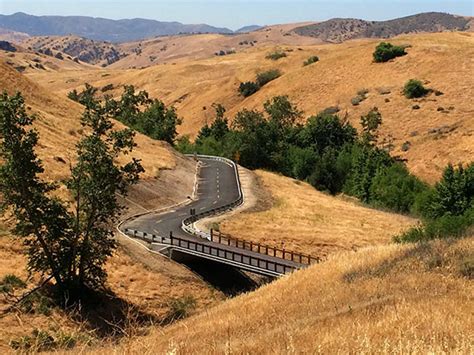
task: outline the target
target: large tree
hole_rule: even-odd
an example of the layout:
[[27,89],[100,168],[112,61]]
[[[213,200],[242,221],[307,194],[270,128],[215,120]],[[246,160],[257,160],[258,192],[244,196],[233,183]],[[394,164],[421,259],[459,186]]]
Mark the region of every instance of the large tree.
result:
[[17,221],[14,233],[25,238],[29,260],[28,269],[53,276],[60,290],[73,298],[80,295],[80,291],[85,288],[96,289],[102,287],[106,279],[104,264],[116,246],[113,236],[113,226],[123,208],[117,201],[117,193],[126,194],[127,188],[138,181],[139,174],[144,170],[139,161],[134,158],[122,165],[116,163],[119,156],[129,153],[134,147],[134,133],[130,130],[115,131],[104,106],[93,100],[88,101],[82,120],[85,134],[77,145],[77,162],[71,166],[71,177],[67,180],[66,185],[71,193],[72,201],[63,201],[53,196],[57,185],[46,182],[39,176],[45,171],[35,152],[35,148],[38,142],[38,132],[28,127],[33,123],[34,117],[27,116],[22,95],[9,96],[4,92],[0,97],[0,155],[2,162],[0,169],[0,188],[4,208],[12,211]]

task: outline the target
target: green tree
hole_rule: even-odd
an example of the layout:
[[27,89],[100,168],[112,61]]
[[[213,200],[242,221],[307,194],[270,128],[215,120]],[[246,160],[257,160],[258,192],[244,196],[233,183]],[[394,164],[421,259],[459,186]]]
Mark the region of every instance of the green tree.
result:
[[226,110],[224,106],[220,104],[213,104],[212,106],[215,110],[216,114],[216,118],[210,127],[210,135],[212,136],[217,140],[221,139],[229,132],[229,128],[228,121],[225,115]]
[[104,264],[115,248],[112,227],[122,209],[117,200],[116,193],[126,194],[127,188],[138,180],[139,173],[143,171],[139,161],[133,159],[124,165],[119,165],[115,162],[119,156],[132,150],[134,146],[133,132],[129,130],[113,131],[113,126],[107,115],[105,107],[94,101],[89,102],[81,120],[87,133],[77,145],[77,163],[72,167],[71,176],[65,183],[73,197],[72,205],[51,196],[57,186],[43,181],[39,176],[45,171],[35,152],[35,148],[38,142],[38,135],[36,131],[27,128],[34,120],[25,113],[23,97],[19,94],[11,97],[4,93],[0,98],[0,125],[1,139],[0,154],[3,162],[0,168],[0,187],[3,199],[3,208],[10,208],[16,218],[17,222],[14,233],[25,238],[29,259],[28,266],[30,270],[52,275],[61,291],[68,292],[71,298],[80,297],[82,288],[96,289],[103,286],[106,276]]
[[407,54],[404,48],[400,46],[395,46],[390,43],[384,42],[380,42],[377,46],[373,54],[374,61],[377,62],[387,62],[387,61],[396,57],[403,56]]
[[380,112],[379,112],[377,107],[375,107],[369,111],[367,115],[361,117],[360,121],[362,128],[362,132],[361,139],[364,144],[373,145],[377,144],[378,134],[378,129],[382,122],[382,117]]

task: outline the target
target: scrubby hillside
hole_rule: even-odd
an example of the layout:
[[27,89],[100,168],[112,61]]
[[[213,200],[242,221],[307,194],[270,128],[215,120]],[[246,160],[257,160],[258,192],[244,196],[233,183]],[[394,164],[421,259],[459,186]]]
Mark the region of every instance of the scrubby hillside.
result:
[[231,353],[381,353],[473,353],[472,337],[473,267],[472,261],[474,250],[473,237],[455,242],[433,242],[421,245],[391,246],[372,248],[335,255],[331,260],[283,278],[250,294],[240,296],[214,308],[205,313],[179,323],[166,329],[154,331],[150,335],[121,344],[117,347],[97,348],[94,353],[124,352],[134,354],[169,353],[206,354]]
[[294,30],[299,35],[314,37],[330,42],[342,42],[346,40],[358,38],[390,38],[401,34],[425,32],[464,31],[470,29],[470,19],[466,17],[452,15],[445,13],[429,12],[386,21],[368,21],[357,19],[332,19],[322,22],[299,27]]
[[119,60],[126,54],[122,53],[119,53],[117,46],[111,43],[102,41],[95,41],[88,39],[75,36],[66,36],[62,37],[56,36],[45,36],[43,37],[30,37],[23,41],[22,45],[36,52],[47,53],[54,51],[58,51],[79,61],[91,64],[104,65],[109,65]]
[[[379,40],[357,40],[339,44],[307,46],[284,46],[279,48],[286,51],[287,56],[277,61],[266,59],[267,54],[275,50],[274,46],[248,49],[241,53],[202,60],[183,61],[174,65],[169,64],[157,65],[141,70],[113,70],[64,72],[51,75],[39,72],[31,73],[30,78],[62,96],[87,81],[101,88],[111,83],[117,90],[109,92],[116,95],[121,92],[120,85],[132,84],[175,106],[184,120],[179,133],[194,136],[205,122],[211,122],[214,116],[211,104],[215,102],[221,103],[227,108],[230,119],[242,108],[262,110],[262,102],[276,95],[289,95],[290,99],[309,116],[331,106],[337,106],[342,116],[346,115],[351,122],[357,125],[361,116],[374,106],[378,107],[383,117],[381,137],[385,145],[392,148],[392,153],[406,159],[411,170],[421,177],[430,181],[437,180],[443,167],[450,161],[471,161],[474,157],[474,121],[469,118],[473,115],[471,100],[474,83],[472,62],[474,37],[473,33],[444,33],[402,36],[392,39],[393,44],[410,45],[407,55],[387,63],[373,63],[373,51]],[[277,67],[283,75],[246,99],[239,95],[238,88],[241,82],[255,80],[256,73]],[[426,98],[411,100],[405,98],[402,92],[404,84],[412,77],[421,80],[431,89],[440,91],[442,95],[438,96],[433,93]],[[354,106],[351,101],[359,91],[368,91],[365,100]],[[303,62],[313,55],[319,56],[319,62],[303,67]]]

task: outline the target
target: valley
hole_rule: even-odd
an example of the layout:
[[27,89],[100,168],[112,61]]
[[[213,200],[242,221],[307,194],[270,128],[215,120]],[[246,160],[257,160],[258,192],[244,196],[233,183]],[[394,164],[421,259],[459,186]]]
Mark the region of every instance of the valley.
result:
[[[136,124],[133,152],[112,158],[114,165],[138,158],[144,170],[137,184],[130,186],[126,196],[116,193],[116,199],[128,209],[108,222],[117,245],[106,262],[107,280],[100,291],[78,307],[65,308],[55,302],[54,285],[42,274],[29,270],[27,252],[21,239],[12,232],[16,215],[9,210],[0,219],[0,313],[0,351],[51,351],[100,354],[205,353],[373,353],[472,353],[474,347],[471,334],[473,294],[472,163],[474,159],[474,109],[472,102],[474,83],[474,36],[471,17],[429,13],[388,21],[345,19],[250,27],[239,32],[207,25],[169,24],[158,32],[146,32],[142,26],[125,34],[120,20],[87,39],[84,33],[72,35],[67,20],[63,34],[25,33],[20,25],[0,30],[0,59],[0,90],[10,95],[21,92],[39,138],[35,150],[45,169],[37,176],[59,187],[51,195],[72,205],[77,197],[66,183],[78,162],[77,145],[91,130],[80,117],[109,118],[114,132]],[[391,161],[376,167],[375,176],[385,169],[406,166],[413,180],[394,174],[368,190],[392,200],[402,200],[401,191],[412,198],[408,210],[401,211],[355,197],[346,187],[333,191],[315,188],[314,173],[297,179],[268,164],[253,170],[238,165],[237,175],[229,163],[182,153],[182,141],[194,148],[234,147],[224,140],[239,136],[243,113],[263,113],[262,131],[271,130],[274,118],[268,108],[274,97],[286,97],[300,114],[294,114],[296,121],[275,129],[275,147],[267,159],[273,163],[278,152],[312,150],[311,163],[325,168],[327,147],[289,145],[309,132],[309,123],[328,117],[345,129],[358,129],[346,142],[329,153],[347,155],[357,162],[358,149],[383,161],[374,153],[385,152]],[[191,257],[176,258],[177,248],[145,238],[134,238],[134,230],[162,237],[174,236],[204,246],[220,245],[225,252],[254,256],[273,261],[268,247],[293,253],[283,263],[294,265],[293,252],[320,258],[320,262],[297,267],[297,271],[278,273],[278,277],[252,274],[250,268],[234,268],[219,262],[207,264]],[[146,118],[167,117],[173,113],[180,119],[169,142],[146,135]],[[191,224],[204,234],[198,237],[181,230],[184,217],[230,204],[241,195],[235,184],[242,184],[243,202]],[[382,63],[374,62],[374,48],[384,40],[406,50],[406,54]],[[108,103],[113,109],[82,102],[71,99],[70,91],[81,92],[87,83],[98,89],[92,98]],[[246,96],[239,89],[242,83],[258,82],[258,75],[272,71],[279,74]],[[357,168],[334,157],[336,169],[326,179],[334,182],[343,169],[348,169],[346,186]],[[406,83],[415,78],[428,90],[417,98],[407,98]],[[228,128],[218,141],[208,132],[220,118]],[[223,287],[210,276],[223,280],[245,280],[252,287]],[[369,132],[363,121],[380,112],[381,124]],[[42,284],[42,291],[22,304],[21,294]],[[224,236],[246,240],[251,247],[231,245]],[[209,240],[210,229],[224,237],[224,241]],[[126,96],[124,86],[134,86],[138,96]],[[83,18],[84,30],[91,31],[91,18]],[[273,101],[274,117],[285,110]],[[382,191],[383,182],[401,188]],[[262,139],[251,146],[261,148],[268,143]],[[241,150],[229,157],[239,163]],[[146,90],[146,100],[140,101],[139,90]],[[10,112],[2,107],[2,123]],[[421,191],[412,186],[419,182]]]

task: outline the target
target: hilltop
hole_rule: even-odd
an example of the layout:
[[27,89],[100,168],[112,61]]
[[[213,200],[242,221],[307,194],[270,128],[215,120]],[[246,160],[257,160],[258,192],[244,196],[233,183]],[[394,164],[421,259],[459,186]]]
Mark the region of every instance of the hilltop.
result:
[[324,41],[340,43],[346,40],[358,38],[389,38],[403,34],[425,32],[464,31],[471,29],[471,19],[464,17],[444,13],[430,12],[395,19],[386,21],[366,21],[358,19],[332,19],[322,22],[299,27],[294,30],[297,33],[304,36],[316,37],[324,40]]

